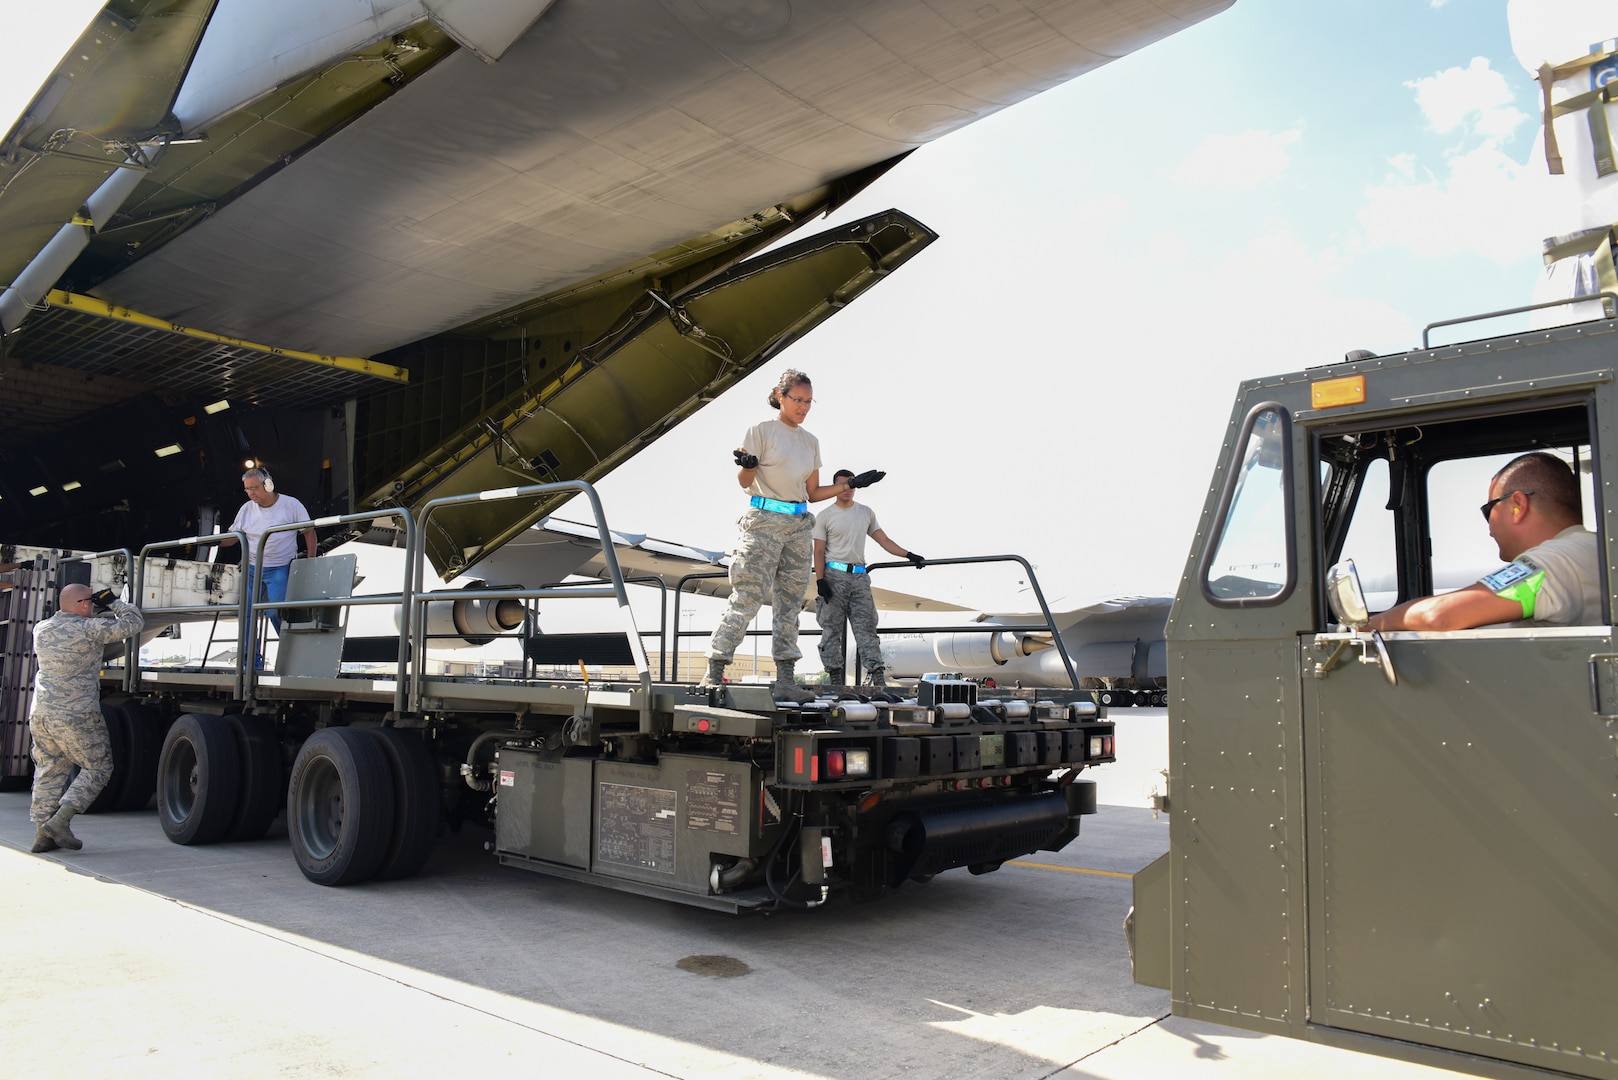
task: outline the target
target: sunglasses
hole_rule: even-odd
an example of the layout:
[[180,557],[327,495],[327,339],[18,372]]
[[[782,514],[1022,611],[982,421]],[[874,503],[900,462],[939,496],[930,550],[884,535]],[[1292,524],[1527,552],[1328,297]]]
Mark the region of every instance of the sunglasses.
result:
[[1514,494],[1521,494],[1526,497],[1534,494],[1534,490],[1528,490],[1517,492],[1509,492],[1503,496],[1492,499],[1483,504],[1480,508],[1484,520],[1488,522],[1493,509],[1497,504],[1508,499]]

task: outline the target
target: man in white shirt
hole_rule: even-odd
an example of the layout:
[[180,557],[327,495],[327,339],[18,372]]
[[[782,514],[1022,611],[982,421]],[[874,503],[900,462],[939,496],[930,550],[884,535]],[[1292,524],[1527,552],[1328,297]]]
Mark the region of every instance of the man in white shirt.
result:
[[[247,566],[247,580],[243,587],[254,588],[254,602],[279,603],[285,601],[290,565],[297,553],[297,536],[302,536],[309,558],[316,557],[317,533],[312,527],[298,532],[284,531],[271,534],[265,542],[261,566],[256,565],[260,537],[272,526],[308,521],[311,515],[296,497],[276,492],[274,480],[266,469],[255,466],[242,475],[244,489],[249,501],[242,506],[229,529],[246,534],[247,549],[242,562]],[[270,619],[279,634],[281,623],[278,612],[271,611]],[[220,547],[236,544],[235,537],[221,538]]]
[[[812,536],[817,595],[817,620],[822,632],[820,648],[822,662],[833,685],[842,685],[845,674],[844,623],[852,627],[860,657],[869,671],[870,685],[885,686],[885,673],[877,629],[877,616],[865,564],[865,538],[872,537],[888,554],[907,559],[918,567],[925,565],[925,558],[894,543],[880,527],[871,508],[854,502],[852,489],[843,489],[830,507],[817,514]],[[834,484],[854,473],[840,469],[834,476]]]
[[1411,600],[1372,617],[1368,627],[1378,630],[1456,630],[1496,624],[1545,625],[1590,625],[1604,622],[1597,537],[1583,526],[1578,483],[1567,463],[1553,454],[1534,452],[1514,458],[1491,480],[1489,500],[1480,507],[1500,556],[1508,565],[1473,584],[1453,592]]

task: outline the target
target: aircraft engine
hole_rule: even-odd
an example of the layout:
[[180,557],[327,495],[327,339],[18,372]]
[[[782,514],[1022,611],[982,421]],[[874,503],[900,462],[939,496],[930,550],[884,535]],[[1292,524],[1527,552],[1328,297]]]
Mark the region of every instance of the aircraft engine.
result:
[[[487,645],[497,635],[515,630],[523,625],[525,610],[522,601],[514,599],[484,599],[469,597],[451,602],[438,601],[427,605],[427,632],[429,636],[429,647],[454,649]],[[483,581],[474,581],[465,586],[467,590],[493,588]],[[396,612],[395,623],[397,628],[402,616]]]
[[889,668],[899,671],[913,667],[926,670],[989,671],[1015,660],[1052,647],[1042,636],[1005,632],[993,634],[962,632],[889,639],[884,641],[883,648]]
[[[991,676],[1005,685],[1017,680],[1029,687],[1070,685],[1061,656],[1044,635],[1004,633],[994,635],[963,633],[899,635],[883,639],[883,653],[888,676],[913,679],[931,671],[957,671],[970,678],[979,679]],[[1081,678],[1134,678],[1140,680],[1161,680],[1165,675],[1165,651],[1162,639],[1147,641],[1128,640],[1068,642],[1074,669]]]

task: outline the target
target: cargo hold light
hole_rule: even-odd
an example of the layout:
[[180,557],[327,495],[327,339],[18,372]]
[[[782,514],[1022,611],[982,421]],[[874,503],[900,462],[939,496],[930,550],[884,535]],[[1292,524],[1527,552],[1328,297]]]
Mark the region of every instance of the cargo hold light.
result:
[[157,457],[163,458],[180,453],[182,449],[178,443],[172,443],[156,449],[154,452]]
[[209,415],[213,415],[227,410],[231,407],[228,399],[220,399],[204,406],[204,412]]
[[61,489],[65,492],[76,490],[82,487],[82,484],[76,480],[66,482]]
[[30,495],[39,496],[47,493],[48,487],[41,485],[29,489]]
[[861,778],[870,777],[870,749],[829,749],[825,751],[826,773],[827,779]]

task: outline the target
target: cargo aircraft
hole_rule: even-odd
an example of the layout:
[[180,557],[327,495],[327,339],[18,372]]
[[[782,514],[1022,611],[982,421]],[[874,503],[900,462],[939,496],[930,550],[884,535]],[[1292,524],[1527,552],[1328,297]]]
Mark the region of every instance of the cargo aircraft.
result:
[[[897,209],[816,233],[805,224],[834,210],[921,145],[1213,15],[1233,0],[279,0],[113,0],[93,19],[0,143],[0,535],[7,542],[98,550],[214,531],[241,500],[239,476],[248,463],[265,465],[317,515],[422,503],[442,495],[604,476],[917,255],[936,235]],[[453,581],[558,507],[563,495],[459,507],[438,517],[426,553],[440,576]]]

